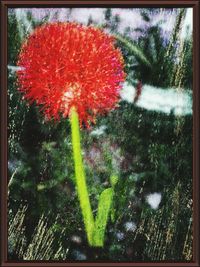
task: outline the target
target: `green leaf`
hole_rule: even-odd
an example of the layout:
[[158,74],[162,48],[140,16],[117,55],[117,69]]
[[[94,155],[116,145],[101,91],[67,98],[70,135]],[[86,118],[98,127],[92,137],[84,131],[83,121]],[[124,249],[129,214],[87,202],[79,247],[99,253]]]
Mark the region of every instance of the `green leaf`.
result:
[[116,40],[117,40],[123,44],[129,51],[133,53],[136,58],[146,65],[146,66],[151,67],[151,64],[144,54],[142,50],[141,51],[140,47],[135,44],[126,38],[125,38],[118,34],[115,34],[115,36]]
[[94,230],[93,235],[93,240],[92,245],[98,247],[103,247],[104,243],[104,237],[107,223],[109,216],[109,212],[111,207],[113,195],[113,189],[111,188],[107,188],[109,189],[105,189],[101,194],[99,199],[98,210],[95,222]]
[[113,187],[117,184],[118,180],[118,176],[116,175],[111,175],[110,180],[112,187]]

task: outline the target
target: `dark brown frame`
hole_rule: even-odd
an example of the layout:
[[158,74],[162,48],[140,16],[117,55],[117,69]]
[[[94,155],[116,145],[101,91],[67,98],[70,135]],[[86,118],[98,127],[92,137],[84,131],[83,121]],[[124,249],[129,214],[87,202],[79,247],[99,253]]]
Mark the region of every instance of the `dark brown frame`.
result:
[[[196,0],[167,0],[156,0],[124,1],[120,0],[106,1],[97,0],[67,1],[33,1],[35,0],[26,1],[2,0],[1,3],[1,257],[0,266],[5,267],[17,266],[21,267],[32,266],[46,266],[50,267],[73,266],[178,266],[200,266],[199,248],[200,238],[199,224],[200,220],[199,197],[199,187],[200,171],[199,164],[200,133],[199,125],[200,115],[199,72],[199,52],[200,48],[199,43],[199,31],[200,21],[199,16],[200,6],[199,0],[195,1]],[[193,24],[194,28],[193,35],[193,202],[193,260],[190,262],[161,262],[136,262],[128,263],[124,262],[118,263],[95,262],[95,263],[87,262],[89,263],[83,262],[82,263],[76,262],[35,261],[7,262],[7,8],[16,7],[50,7],[55,7],[108,7],[106,6],[115,7],[192,7],[194,12]]]

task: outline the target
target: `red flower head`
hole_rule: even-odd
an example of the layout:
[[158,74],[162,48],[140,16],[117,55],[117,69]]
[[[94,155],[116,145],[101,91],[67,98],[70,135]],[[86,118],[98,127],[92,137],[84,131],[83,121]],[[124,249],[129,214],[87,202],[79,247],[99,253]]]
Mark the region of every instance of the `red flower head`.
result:
[[18,73],[19,89],[30,103],[34,102],[39,105],[48,119],[53,118],[58,120],[61,114],[66,118],[69,114],[71,107],[75,107],[79,115],[80,123],[85,122],[87,126],[90,121],[94,122],[97,113],[103,114],[116,107],[118,101],[120,89],[125,78],[125,74],[123,70],[123,59],[120,50],[114,47],[114,37],[108,35],[101,30],[93,27],[88,27],[74,23],[50,23],[37,28],[29,37],[23,45],[19,56],[18,65],[21,69]]

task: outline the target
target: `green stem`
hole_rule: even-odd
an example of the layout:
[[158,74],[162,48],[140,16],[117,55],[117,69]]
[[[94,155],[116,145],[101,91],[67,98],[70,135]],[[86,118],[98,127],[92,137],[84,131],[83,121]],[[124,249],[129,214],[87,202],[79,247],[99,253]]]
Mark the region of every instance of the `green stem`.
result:
[[88,241],[90,246],[99,247],[103,247],[104,243],[104,239],[106,227],[108,221],[110,209],[111,209],[113,194],[114,190],[113,189],[118,179],[116,175],[111,175],[111,180],[112,188],[105,189],[101,194],[99,199],[97,216],[95,221],[94,219],[89,198],[84,170],[84,167],[81,152],[80,134],[79,125],[79,118],[75,108],[71,108],[70,113],[70,118],[72,138],[73,155],[75,168],[75,175],[76,185],[82,213],[84,223]]
[[86,231],[89,244],[92,245],[92,240],[94,225],[94,219],[90,203],[89,196],[87,188],[85,175],[84,170],[83,162],[81,152],[80,137],[79,122],[78,113],[77,113],[75,108],[71,108],[70,115],[71,131],[72,135],[72,139],[73,153],[75,168],[75,175],[77,190],[81,208],[84,223]]

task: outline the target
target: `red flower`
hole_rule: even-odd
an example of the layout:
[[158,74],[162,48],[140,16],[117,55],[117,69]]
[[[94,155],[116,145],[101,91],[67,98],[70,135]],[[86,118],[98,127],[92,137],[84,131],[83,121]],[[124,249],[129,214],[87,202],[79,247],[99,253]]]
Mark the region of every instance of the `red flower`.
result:
[[120,89],[125,78],[125,74],[123,70],[123,59],[120,50],[114,47],[114,37],[108,35],[101,30],[93,27],[88,27],[74,23],[51,23],[39,27],[31,34],[23,45],[19,56],[18,65],[21,69],[18,73],[19,89],[30,103],[34,102],[39,105],[48,119],[52,118],[59,119],[61,114],[66,118],[69,114],[71,107],[75,107],[79,115],[80,123],[85,122],[87,126],[89,122],[95,120],[96,114],[102,114],[116,107],[118,101]]

